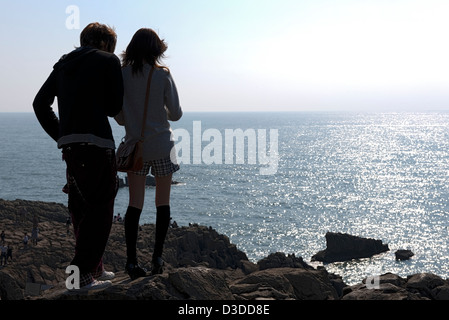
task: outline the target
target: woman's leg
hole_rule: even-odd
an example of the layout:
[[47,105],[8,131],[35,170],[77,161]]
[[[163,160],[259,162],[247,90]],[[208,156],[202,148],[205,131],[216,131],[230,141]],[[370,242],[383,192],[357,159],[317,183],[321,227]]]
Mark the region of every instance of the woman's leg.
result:
[[142,210],[144,204],[145,190],[146,176],[143,176],[137,175],[133,173],[128,173],[127,176],[128,176],[129,192],[129,206]]
[[127,265],[137,265],[137,258],[136,245],[137,241],[140,217],[142,210],[144,202],[145,188],[145,184],[146,176],[140,176],[132,173],[128,173],[129,193],[129,205],[126,212],[125,217],[124,225],[125,231],[125,235],[127,250]]
[[172,180],[172,174],[170,174],[170,175],[162,177],[155,177],[156,185],[155,203],[156,207],[158,207],[166,205],[170,205],[170,196]]
[[172,180],[172,175],[170,174],[169,176],[159,177],[155,177],[156,181],[156,191],[155,202],[157,211],[156,216],[156,221],[155,244],[154,248],[152,262],[153,260],[153,267],[152,274],[162,273],[161,256],[162,258],[163,247],[168,229],[170,221],[170,195]]

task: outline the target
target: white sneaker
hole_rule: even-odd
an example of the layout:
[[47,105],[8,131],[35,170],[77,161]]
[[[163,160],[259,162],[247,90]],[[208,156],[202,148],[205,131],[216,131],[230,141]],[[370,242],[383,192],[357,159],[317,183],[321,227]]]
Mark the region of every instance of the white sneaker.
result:
[[112,282],[108,280],[104,281],[94,280],[93,282],[87,285],[80,288],[80,290],[92,291],[93,290],[99,290],[107,288],[111,286],[112,284]]
[[102,281],[107,280],[111,280],[115,278],[115,274],[113,272],[107,271],[103,271],[102,275],[101,276],[97,278],[97,280]]
[[112,286],[112,282],[108,280],[106,281],[101,281],[95,280],[89,284],[79,288],[79,289],[74,288],[68,289],[68,292],[83,293],[87,293],[88,291],[92,291],[104,289],[109,287]]

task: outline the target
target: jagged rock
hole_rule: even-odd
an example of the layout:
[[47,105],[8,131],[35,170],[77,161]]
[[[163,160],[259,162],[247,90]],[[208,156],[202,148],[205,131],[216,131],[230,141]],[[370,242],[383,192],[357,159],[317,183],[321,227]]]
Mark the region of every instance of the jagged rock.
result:
[[416,295],[407,291],[404,288],[398,287],[390,283],[383,283],[385,284],[380,284],[378,288],[368,288],[364,285],[359,286],[358,288],[343,296],[341,300],[424,300]]
[[299,268],[314,269],[309,265],[303,261],[302,257],[297,257],[293,254],[286,256],[284,253],[278,252],[271,254],[265,258],[261,259],[257,264],[261,270],[272,268],[280,268],[284,267],[295,268]]
[[[257,264],[259,268],[259,270],[263,270],[275,268],[300,268],[310,270],[314,270],[314,268],[305,262],[301,257],[297,257],[293,254],[286,255],[281,252],[277,252],[271,254],[265,258],[261,259]],[[333,274],[329,274],[324,268],[318,266],[318,270],[320,270],[327,274],[327,280],[333,286],[336,291],[338,297],[341,297],[343,289],[346,285],[343,281],[342,277],[338,275]]]
[[[196,266],[200,264],[212,268],[221,269],[225,269],[229,268],[234,269],[243,267],[243,262],[249,262],[245,253],[237,249],[235,245],[230,242],[227,236],[219,234],[213,228],[201,226],[194,224],[187,227],[171,228],[165,243],[166,249],[164,249],[164,259],[176,267],[187,266]],[[153,237],[150,237],[148,245],[153,248]]]
[[379,240],[364,238],[347,234],[339,233],[327,232],[325,236],[327,245],[326,249],[319,252],[310,259],[313,261],[319,261],[329,263],[339,261],[345,261],[360,258],[366,258],[389,250],[388,245],[384,244]]
[[168,279],[175,290],[180,293],[182,299],[207,300],[233,300],[233,296],[228,286],[225,278],[223,274],[211,268],[197,267],[193,268],[184,268],[178,269],[174,272],[170,273]]
[[88,293],[70,292],[61,285],[48,291],[41,299],[50,300],[107,300],[111,299],[118,300],[255,300],[262,299],[285,300],[334,300],[339,298],[335,290],[329,280],[325,271],[310,270],[294,268],[277,268],[258,271],[233,281],[229,271],[222,271],[204,267],[175,268],[161,275],[143,278],[132,281],[122,272],[118,274],[113,286],[100,291]]
[[0,272],[0,282],[1,286],[0,289],[0,293],[3,301],[4,300],[22,300],[24,297],[24,287],[21,287],[17,281],[13,276],[8,273],[4,272]]
[[419,294],[430,299],[434,299],[435,295],[431,292],[437,292],[436,288],[442,287],[446,287],[449,285],[447,281],[444,280],[440,277],[436,275],[428,273],[424,273],[420,274],[410,275],[407,280],[406,287],[409,291],[418,293]]
[[[329,280],[336,291],[338,296],[341,297],[343,296],[343,291],[346,286],[347,286],[343,281],[342,276],[330,273],[329,272],[328,278],[329,276]],[[320,269],[319,267],[318,270]]]
[[339,298],[337,293],[330,281],[326,271],[322,270],[314,270],[299,268],[277,268],[273,269],[267,269],[255,272],[243,278],[236,281],[231,284],[231,291],[241,299],[253,299],[262,297],[266,299],[283,300],[289,299],[302,300],[334,300]]
[[409,276],[405,279],[390,273],[379,275],[375,281],[364,279],[361,284],[346,287],[343,292],[342,300],[449,300],[449,282],[436,275],[428,273],[417,274]]
[[41,299],[50,300],[155,300],[233,300],[234,298],[228,286],[224,275],[218,270],[202,267],[191,267],[189,268],[179,268],[172,270],[160,275],[142,278],[131,281],[128,276],[121,271],[117,273],[113,286],[99,291],[87,292],[69,291],[61,285],[48,291]]
[[431,295],[432,299],[437,300],[449,300],[449,284],[447,283],[445,284],[437,287],[433,289],[432,288]]
[[410,292],[405,289],[406,280],[392,273],[386,273],[386,274],[373,277],[369,279],[365,278],[362,283],[344,288],[342,300],[423,300],[420,296]]
[[399,249],[401,250],[397,250],[395,253],[396,260],[407,260],[411,258],[414,254],[411,250],[407,250]]
[[68,215],[68,208],[63,205],[63,204],[46,202],[34,201],[20,200],[8,201],[0,199],[0,219],[7,219],[17,225],[28,226],[32,225],[35,214],[41,220],[65,222]]

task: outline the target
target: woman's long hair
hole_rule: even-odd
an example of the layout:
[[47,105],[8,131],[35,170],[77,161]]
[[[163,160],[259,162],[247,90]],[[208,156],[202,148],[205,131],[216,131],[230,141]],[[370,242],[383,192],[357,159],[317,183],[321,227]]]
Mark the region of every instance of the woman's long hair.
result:
[[154,30],[147,28],[140,28],[134,35],[126,49],[122,55],[122,67],[131,66],[133,74],[136,74],[143,71],[143,65],[146,63],[153,67],[164,68],[168,70],[169,69],[161,65],[161,60],[165,57],[164,54],[168,47],[164,40],[160,38]]

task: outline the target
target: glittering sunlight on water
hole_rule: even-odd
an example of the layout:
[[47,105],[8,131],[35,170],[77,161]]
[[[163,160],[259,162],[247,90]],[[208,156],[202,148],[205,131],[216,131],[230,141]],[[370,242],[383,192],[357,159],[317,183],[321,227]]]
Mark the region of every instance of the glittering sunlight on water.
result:
[[[424,270],[444,275],[448,274],[449,256],[447,242],[449,221],[448,206],[449,142],[447,130],[447,115],[431,114],[385,114],[381,115],[364,115],[330,118],[327,123],[291,128],[291,133],[295,138],[284,151],[284,166],[286,179],[297,185],[292,188],[287,184],[283,195],[292,194],[298,198],[295,204],[297,220],[294,228],[301,230],[298,234],[304,247],[299,250],[306,259],[317,251],[315,237],[322,237],[326,231],[341,232],[377,239],[389,244],[390,251],[385,254],[361,261],[330,264],[327,269],[343,275],[347,281],[357,281],[367,276],[365,271],[378,270],[406,275]],[[408,262],[396,262],[393,252],[400,248],[411,249],[416,256]]]
[[[198,222],[212,225],[229,236],[252,260],[256,261],[275,251],[295,254],[309,260],[313,254],[325,248],[325,235],[327,231],[342,232],[381,240],[389,245],[391,251],[369,259],[326,265],[328,270],[342,275],[347,282],[357,282],[374,272],[393,272],[405,276],[412,273],[425,271],[448,276],[449,256],[447,241],[449,221],[447,181],[449,177],[449,138],[447,132],[448,114],[298,114],[289,118],[285,117],[282,124],[276,119],[261,123],[269,128],[276,127],[280,129],[280,159],[279,172],[272,176],[260,176],[252,166],[212,166],[184,167],[185,174],[193,174],[186,181],[194,179],[198,184],[187,183],[185,189],[193,188],[189,196],[197,200],[188,221],[195,222],[195,216],[199,215]],[[395,262],[394,252],[398,249],[410,249],[416,254],[412,260],[404,262]]]

